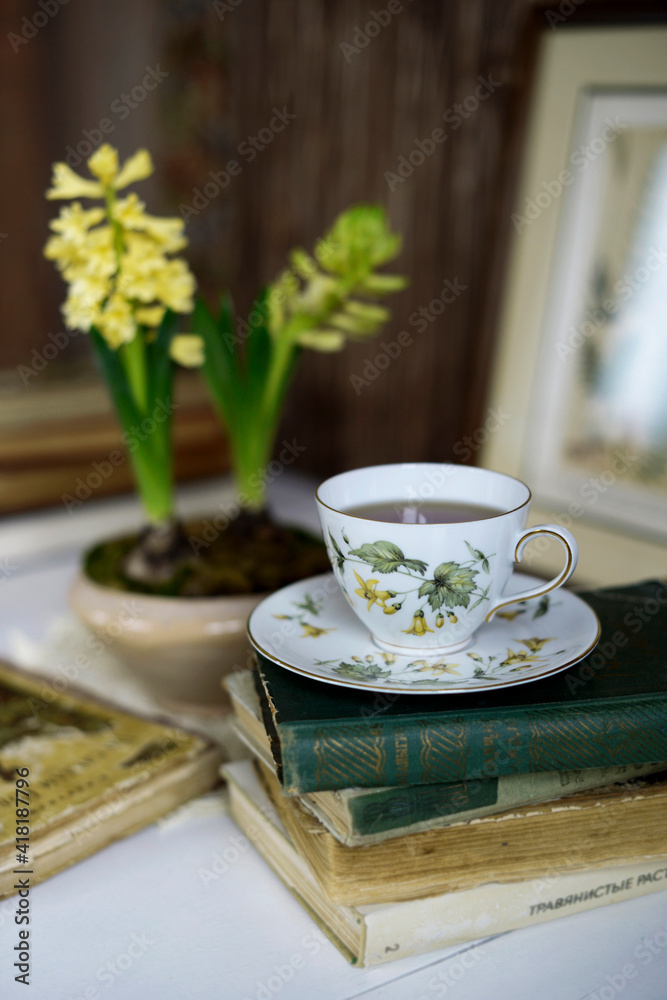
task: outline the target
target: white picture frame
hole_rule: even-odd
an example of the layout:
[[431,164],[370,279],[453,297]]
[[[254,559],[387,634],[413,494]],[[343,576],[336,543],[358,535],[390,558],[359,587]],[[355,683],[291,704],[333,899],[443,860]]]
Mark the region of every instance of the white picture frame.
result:
[[[603,298],[611,312],[587,304],[606,223],[622,228],[624,220],[629,231],[636,226],[636,207],[610,203],[608,175],[613,169],[612,158],[629,157],[628,148],[621,155],[619,142],[628,147],[633,139],[650,130],[663,163],[667,153],[667,86],[663,89],[629,88],[623,91],[608,88],[583,90],[580,95],[566,175],[561,172],[564,182],[560,222],[540,339],[540,347],[529,411],[524,465],[537,501],[559,506],[595,499],[584,516],[656,539],[667,540],[667,482],[643,485],[637,468],[641,462],[641,445],[635,440],[610,445],[602,463],[580,461],[578,469],[564,460],[565,437],[572,414],[574,382],[581,379],[582,352],[605,334],[609,340],[609,329],[648,295],[654,298],[656,282],[665,293],[662,321],[667,336],[667,216],[664,221],[665,241],[632,253]],[[661,367],[665,401],[667,397],[667,350],[653,359]],[[642,408],[641,385],[637,386],[636,410]],[[580,403],[578,417],[585,418],[584,407]],[[667,209],[667,191],[661,201]],[[667,172],[659,176],[667,185]],[[641,252],[639,262],[630,260]],[[585,402],[592,409],[590,396]]]
[[[664,497],[653,497],[635,484],[612,484],[600,491],[593,502],[582,502],[579,493],[587,475],[559,468],[557,458],[564,433],[558,398],[571,375],[562,364],[556,371],[554,348],[581,306],[581,278],[594,248],[602,187],[595,179],[602,166],[581,172],[584,184],[568,183],[556,194],[560,176],[572,167],[571,154],[589,142],[606,118],[624,115],[629,127],[641,127],[642,122],[663,126],[662,94],[667,90],[667,27],[622,26],[545,32],[540,55],[515,206],[506,283],[488,401],[489,408],[503,416],[479,455],[479,464],[523,478],[534,492],[530,523],[555,520],[575,532],[581,551],[576,580],[582,584],[614,584],[649,576],[667,576],[667,507]],[[561,556],[557,550],[527,560],[531,569],[551,572]]]

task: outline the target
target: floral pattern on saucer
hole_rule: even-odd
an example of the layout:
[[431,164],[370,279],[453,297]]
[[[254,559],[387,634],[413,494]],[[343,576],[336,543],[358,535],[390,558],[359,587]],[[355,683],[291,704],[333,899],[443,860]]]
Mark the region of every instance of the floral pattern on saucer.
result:
[[[250,642],[264,655],[286,668],[324,682],[361,688],[417,693],[460,692],[491,689],[535,680],[573,665],[594,649],[600,632],[597,617],[584,601],[569,591],[560,590],[554,601],[545,596],[520,602],[512,612],[481,626],[468,648],[449,655],[440,653],[423,654],[413,649],[391,652],[380,650],[361,621],[354,614],[331,574],[293,584],[269,596],[255,608],[249,621]],[[522,576],[511,581],[508,595],[533,583],[533,578]]]

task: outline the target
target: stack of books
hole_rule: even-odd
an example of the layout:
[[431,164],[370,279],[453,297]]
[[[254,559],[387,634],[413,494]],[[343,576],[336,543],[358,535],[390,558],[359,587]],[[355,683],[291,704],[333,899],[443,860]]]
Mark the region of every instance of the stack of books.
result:
[[227,679],[238,732],[252,753],[252,759],[225,765],[232,812],[238,824],[285,883],[351,961],[371,965],[471,940],[646,894],[667,886],[667,588],[659,582],[582,594],[599,616],[603,633],[596,651],[585,661],[535,683],[486,692],[423,697],[387,695],[333,686],[297,675],[259,654],[256,670],[240,672]]

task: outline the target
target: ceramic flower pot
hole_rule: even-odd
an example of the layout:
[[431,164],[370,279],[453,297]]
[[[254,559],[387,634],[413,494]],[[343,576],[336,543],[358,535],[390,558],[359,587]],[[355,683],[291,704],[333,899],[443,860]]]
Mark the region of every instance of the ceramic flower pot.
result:
[[172,707],[220,709],[226,703],[221,678],[236,668],[247,666],[249,651],[246,633],[246,624],[250,612],[265,595],[259,594],[203,598],[151,596],[124,591],[96,584],[81,570],[70,592],[70,606],[88,628],[108,643],[107,648],[123,660],[159,701]]

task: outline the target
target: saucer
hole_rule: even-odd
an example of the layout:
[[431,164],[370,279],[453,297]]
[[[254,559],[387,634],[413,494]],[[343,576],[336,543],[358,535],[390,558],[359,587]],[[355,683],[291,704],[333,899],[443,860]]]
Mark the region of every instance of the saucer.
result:
[[[348,605],[333,574],[325,574],[291,584],[265,598],[251,613],[247,630],[251,643],[262,655],[289,670],[323,682],[355,688],[417,694],[458,693],[495,689],[538,680],[572,666],[592,651],[601,633],[597,615],[579,596],[561,588],[542,597],[521,601],[498,612],[493,621],[480,626],[466,650],[448,654],[421,653],[417,648],[391,654],[378,647],[369,632]],[[540,584],[539,578],[521,574],[511,578],[506,595]]]

